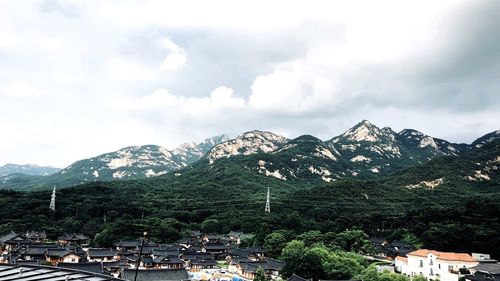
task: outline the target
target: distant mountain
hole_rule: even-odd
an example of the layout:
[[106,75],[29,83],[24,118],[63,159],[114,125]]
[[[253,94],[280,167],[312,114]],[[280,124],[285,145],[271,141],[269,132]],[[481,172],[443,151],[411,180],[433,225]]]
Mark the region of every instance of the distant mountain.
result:
[[11,174],[23,174],[28,175],[47,176],[56,173],[62,169],[54,167],[48,166],[40,166],[32,164],[19,165],[17,164],[6,164],[0,167],[0,176],[5,176]]
[[157,145],[152,145],[134,146],[123,148],[117,151],[104,154],[92,158],[80,160],[61,170],[56,173],[44,178],[16,174],[0,178],[0,188],[30,189],[45,188],[55,185],[65,187],[91,181],[106,181],[124,179],[139,179],[163,175],[169,172],[181,169],[198,160],[211,148],[216,145],[229,139],[226,135],[222,135],[206,139],[200,143],[186,143],[175,149],[169,150]]
[[216,160],[221,158],[234,156],[237,155],[249,155],[259,153],[268,153],[276,150],[289,140],[285,137],[268,132],[254,130],[243,134],[234,139],[223,142],[210,149],[206,156],[210,163],[212,163]]
[[500,138],[500,130],[499,130],[492,132],[481,137],[474,141],[471,145],[473,147],[478,148],[496,139]]
[[[428,162],[436,157],[461,155],[473,149],[473,145],[451,143],[447,141],[429,136],[413,129],[405,129],[398,133],[387,127],[381,129],[366,120],[364,120],[342,134],[327,141],[322,141],[312,136],[304,135],[292,140],[267,132],[253,131],[245,133],[235,139],[219,144],[209,151],[205,157],[211,166],[220,158],[231,158],[236,163],[265,175],[283,180],[295,180],[308,181],[318,179],[328,182],[343,178],[376,178],[394,173],[406,168],[414,167]],[[493,140],[499,135],[489,134],[482,138],[486,142]]]
[[[202,176],[213,170],[235,167],[246,170],[253,174],[276,178],[283,181],[299,182],[303,184],[316,184],[320,182],[330,182],[345,178],[362,179],[376,179],[394,174],[406,169],[419,166],[441,157],[457,157],[462,156],[499,138],[499,131],[493,132],[478,139],[470,145],[453,143],[433,137],[412,129],[405,129],[398,133],[387,127],[379,128],[365,119],[340,135],[324,141],[309,135],[304,135],[294,139],[290,139],[270,132],[254,130],[242,134],[232,140],[225,136],[220,136],[208,139],[201,143],[186,143],[171,151],[156,145],[151,145],[128,147],[92,158],[78,161],[53,175],[41,178],[33,176],[16,175],[0,178],[0,188],[27,189],[45,188],[55,185],[63,187],[91,181],[105,181],[125,179],[140,179],[159,176],[174,172],[175,176],[180,176],[189,171],[196,171]],[[475,179],[481,175],[469,175]]]
[[210,138],[198,144],[192,142],[183,144],[179,147],[173,150],[169,150],[157,145],[148,145],[127,147],[114,152],[108,153],[92,158],[78,161],[60,171],[56,176],[78,178],[83,182],[95,180],[103,181],[117,179],[133,179],[164,175],[169,172],[178,170],[198,160],[211,148],[221,142],[229,139],[223,135]]

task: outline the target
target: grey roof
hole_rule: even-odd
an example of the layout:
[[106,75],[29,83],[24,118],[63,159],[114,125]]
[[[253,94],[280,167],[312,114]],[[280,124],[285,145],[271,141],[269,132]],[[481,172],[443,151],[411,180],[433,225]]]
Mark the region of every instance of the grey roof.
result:
[[89,248],[87,254],[90,257],[111,257],[115,255],[115,253],[108,248]]
[[152,252],[153,255],[158,256],[179,256],[179,251],[176,249],[153,249]]
[[26,231],[25,237],[29,239],[35,239],[39,238],[44,239],[46,238],[46,232],[44,231],[28,231],[27,233]]
[[498,274],[500,274],[500,264],[498,263],[480,263],[476,266],[471,268],[472,269],[474,269],[478,271],[485,272],[495,275]]
[[281,270],[284,266],[284,262],[268,258],[262,261],[256,261],[244,262],[240,261],[240,265],[243,270],[249,272],[256,272],[259,267],[260,267],[264,270],[277,270],[277,271]]
[[0,264],[0,280],[33,281],[64,281],[68,278],[73,281],[100,281],[123,280],[109,276],[83,271],[48,266],[30,265]]
[[2,243],[12,239],[18,236],[15,232],[11,231],[10,233],[5,234],[1,236],[0,237],[0,243]]
[[50,248],[57,248],[57,246],[47,247],[36,247],[30,246],[24,253],[24,255],[37,256],[43,256],[45,255],[45,251]]
[[100,262],[95,262],[75,263],[65,263],[61,262],[57,264],[57,267],[71,269],[79,270],[84,271],[101,274],[103,273],[103,264]]
[[72,251],[70,251],[64,248],[61,249],[46,249],[46,255],[50,257],[61,257],[59,258],[66,256],[70,254],[77,254]]
[[[184,269],[161,269],[159,270],[151,269],[149,270],[138,270],[137,281],[174,281],[189,280],[188,272]],[[121,273],[121,278],[128,280],[134,280],[135,272],[137,272],[133,269],[124,269]]]

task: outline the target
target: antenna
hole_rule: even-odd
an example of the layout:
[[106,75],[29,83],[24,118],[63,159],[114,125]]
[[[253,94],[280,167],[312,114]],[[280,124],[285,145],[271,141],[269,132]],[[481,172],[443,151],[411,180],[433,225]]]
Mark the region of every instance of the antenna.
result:
[[270,189],[268,186],[267,195],[267,199],[266,203],[265,210],[266,213],[270,213]]

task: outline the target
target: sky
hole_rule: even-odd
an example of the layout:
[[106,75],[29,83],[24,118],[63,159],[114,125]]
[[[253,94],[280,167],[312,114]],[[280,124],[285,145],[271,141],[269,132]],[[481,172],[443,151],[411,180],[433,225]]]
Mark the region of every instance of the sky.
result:
[[208,137],[224,134],[234,137],[248,130],[267,130],[292,138],[307,133],[326,140],[342,133],[365,118],[380,127],[389,126],[396,131],[412,128],[449,141],[469,143],[486,133],[500,129],[500,1],[482,0],[458,1],[369,1],[216,1],[42,0],[1,0],[0,5],[0,163],[28,163],[65,167],[75,161],[133,145],[157,144],[170,149],[189,141],[199,142]]

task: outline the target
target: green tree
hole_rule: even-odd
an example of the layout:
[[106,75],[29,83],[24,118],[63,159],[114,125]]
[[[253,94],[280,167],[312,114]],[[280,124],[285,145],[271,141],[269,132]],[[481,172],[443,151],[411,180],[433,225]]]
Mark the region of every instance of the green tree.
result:
[[283,248],[281,258],[285,263],[283,270],[283,275],[287,277],[291,276],[292,274],[296,273],[298,274],[299,269],[301,266],[303,259],[305,250],[305,246],[303,241],[295,240],[290,241],[287,245]]
[[284,235],[280,233],[276,232],[274,232],[266,236],[264,240],[264,247],[270,257],[276,258],[280,256],[283,249],[286,244],[286,239]]
[[215,219],[205,219],[201,224],[201,231],[205,233],[210,234],[220,233],[222,229],[222,225],[220,224],[219,220]]
[[257,281],[268,281],[268,279],[265,274],[264,270],[261,268],[263,267],[259,267],[256,272],[256,275],[254,279],[252,280]]
[[358,253],[370,253],[375,252],[370,242],[366,233],[361,230],[347,230],[337,234],[334,244],[338,246],[341,249],[345,251],[350,251]]
[[302,234],[297,237],[297,240],[299,240],[303,241],[306,246],[310,246],[314,244],[324,243],[324,237],[322,233],[319,231],[315,230],[313,231],[309,231]]

